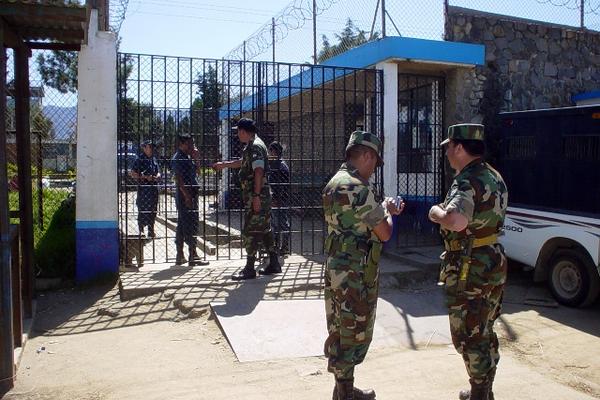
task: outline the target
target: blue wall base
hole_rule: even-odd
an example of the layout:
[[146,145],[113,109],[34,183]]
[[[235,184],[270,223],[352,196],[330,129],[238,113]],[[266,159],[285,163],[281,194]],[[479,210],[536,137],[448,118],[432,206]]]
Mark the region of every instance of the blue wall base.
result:
[[116,221],[102,222],[77,221],[76,226],[76,283],[83,283],[118,275],[119,267],[119,254],[118,231]]

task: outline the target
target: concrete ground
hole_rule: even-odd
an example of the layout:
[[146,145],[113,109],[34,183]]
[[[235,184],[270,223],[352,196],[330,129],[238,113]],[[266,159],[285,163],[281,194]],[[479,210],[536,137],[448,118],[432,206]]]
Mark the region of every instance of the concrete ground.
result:
[[[122,286],[125,300],[121,301],[118,287],[72,289],[39,294],[34,328],[21,359],[15,388],[6,395],[5,399],[80,399],[84,400],[125,399],[325,399],[331,398],[332,381],[323,356],[244,362],[238,361],[209,307],[211,301],[230,303],[244,301],[248,308],[239,312],[250,313],[263,300],[312,300],[322,298],[322,260],[290,256],[286,261],[283,275],[240,284],[229,281],[227,277],[244,263],[240,260],[212,264],[208,267],[150,269],[123,275]],[[600,359],[597,355],[600,347],[600,307],[578,310],[555,305],[543,288],[532,287],[529,275],[511,270],[505,301],[504,313],[496,325],[501,337],[501,360],[495,389],[496,399],[600,399]],[[394,335],[417,339],[384,343],[371,349],[364,364],[357,368],[357,385],[375,387],[378,399],[455,399],[468,380],[461,359],[448,344],[431,342],[422,332],[430,327],[423,323],[429,317],[444,317],[442,298],[432,275],[395,260],[386,259],[383,266],[381,297],[407,318]]]

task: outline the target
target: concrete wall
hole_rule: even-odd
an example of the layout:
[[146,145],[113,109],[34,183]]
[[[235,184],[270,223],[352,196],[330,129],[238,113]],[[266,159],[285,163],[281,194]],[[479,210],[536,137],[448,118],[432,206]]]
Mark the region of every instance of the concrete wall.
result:
[[87,45],[83,45],[79,54],[78,77],[77,159],[76,249],[76,278],[79,283],[118,273],[118,261],[119,257],[117,211],[117,117],[116,90],[116,36],[111,32],[97,32],[97,10],[92,10],[90,20]]

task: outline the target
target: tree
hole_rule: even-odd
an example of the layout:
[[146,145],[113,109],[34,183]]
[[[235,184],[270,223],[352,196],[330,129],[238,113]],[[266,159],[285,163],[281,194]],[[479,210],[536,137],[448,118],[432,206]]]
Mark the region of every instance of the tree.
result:
[[[317,56],[317,62],[319,63],[336,56],[350,49],[361,45],[369,41],[367,38],[367,32],[358,28],[350,18],[348,18],[345,27],[340,33],[335,35],[338,41],[338,44],[331,45],[329,39],[326,35],[322,35],[322,46]],[[372,39],[378,39],[380,33],[375,32]]]
[[70,51],[58,51],[54,50],[49,54],[40,53],[36,59],[38,70],[41,76],[44,85],[51,87],[62,93],[75,93],[77,90],[77,78],[78,52]]

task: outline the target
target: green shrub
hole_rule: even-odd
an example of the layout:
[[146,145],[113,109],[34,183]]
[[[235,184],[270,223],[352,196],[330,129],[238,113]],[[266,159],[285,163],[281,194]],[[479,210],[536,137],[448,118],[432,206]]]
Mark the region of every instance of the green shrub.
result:
[[[44,219],[49,218],[49,224],[45,222],[44,227],[46,228],[44,232],[38,232],[39,237],[36,238],[35,258],[41,277],[60,277],[68,279],[74,278],[75,270],[75,196],[72,195],[60,202],[58,207],[46,207],[46,204],[57,204],[55,203],[45,203],[44,210]],[[51,191],[56,195],[57,191]]]

